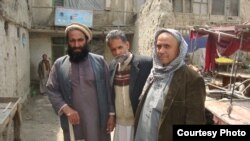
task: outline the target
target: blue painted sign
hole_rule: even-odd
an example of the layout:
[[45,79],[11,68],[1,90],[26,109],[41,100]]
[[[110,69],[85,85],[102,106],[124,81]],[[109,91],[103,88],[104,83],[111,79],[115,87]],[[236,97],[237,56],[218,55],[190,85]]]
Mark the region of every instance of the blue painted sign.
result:
[[87,10],[69,9],[68,8],[56,7],[55,12],[55,25],[58,26],[66,26],[74,22],[75,22],[79,23],[84,24],[89,27],[92,27],[93,25],[93,11]]

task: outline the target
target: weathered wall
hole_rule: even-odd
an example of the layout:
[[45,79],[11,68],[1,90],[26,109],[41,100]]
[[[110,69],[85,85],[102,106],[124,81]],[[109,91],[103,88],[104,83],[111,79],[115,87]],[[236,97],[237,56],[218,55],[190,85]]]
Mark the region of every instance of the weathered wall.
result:
[[134,0],[134,12],[136,12],[136,13],[140,11],[141,7],[142,7],[146,0]]
[[121,0],[107,0],[106,3],[106,9],[108,9],[109,10],[97,11],[93,11],[94,15],[93,20],[93,25],[97,27],[98,29],[101,26],[124,26],[133,25],[133,15],[134,15],[133,11],[134,5],[133,0],[125,0],[127,1]]
[[32,13],[31,11],[32,21],[32,26],[37,26],[52,25],[54,21],[54,10],[52,6],[53,6],[52,4],[53,0],[30,0],[32,1],[31,3],[31,7]]
[[250,7],[249,9],[250,3],[250,1],[248,0],[240,0],[240,14],[244,22],[245,21],[250,20],[250,13],[249,15],[250,11]]
[[0,3],[0,10],[1,15],[0,15],[5,21],[9,21],[19,25],[19,26],[29,28],[31,24],[30,21],[29,11],[30,9],[30,3],[26,3],[30,1],[26,0],[1,0]]
[[[226,24],[224,23],[233,24],[237,24],[242,23],[250,19],[250,9],[248,8],[250,5],[250,0],[240,0],[240,13],[239,11],[240,16],[235,17],[231,17],[219,16],[209,14],[205,16],[201,16],[185,13],[173,13],[172,6],[172,2],[164,0],[147,0],[146,2],[138,14],[137,13],[138,17],[136,23],[136,27],[134,33],[135,33],[133,45],[134,47],[133,51],[140,54],[146,54],[151,55],[151,49],[153,42],[154,33],[157,28],[161,27],[174,28],[178,29],[180,27],[186,27],[196,25],[210,25],[214,23],[219,24]],[[139,48],[134,48],[137,46]],[[211,8],[210,11],[211,14]]]
[[113,2],[111,4],[111,10],[112,12],[110,13],[110,17],[108,18],[112,19],[112,25],[124,25],[124,26],[132,23],[133,13],[132,14],[133,10],[133,0],[125,0],[127,1],[119,0],[113,0]]
[[138,15],[138,18],[136,22],[136,27],[134,33],[133,52],[146,55],[146,54],[151,55],[151,49],[153,40],[154,32],[160,27],[164,26],[171,25],[174,18],[173,14],[171,14],[172,8],[172,6],[168,3],[170,2],[165,0],[159,1],[155,1],[148,0],[137,15]]
[[29,37],[28,28],[30,27],[28,5],[26,0],[18,0],[12,1],[6,0],[2,0],[0,3],[1,8],[0,23],[0,71],[0,96],[7,97],[11,97],[16,96],[21,97],[25,100],[30,91],[30,68],[29,41]]

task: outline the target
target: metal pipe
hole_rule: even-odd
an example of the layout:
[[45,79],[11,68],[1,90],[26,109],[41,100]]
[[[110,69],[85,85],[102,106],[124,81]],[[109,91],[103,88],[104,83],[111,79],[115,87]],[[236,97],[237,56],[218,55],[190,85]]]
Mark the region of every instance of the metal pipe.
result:
[[202,28],[201,28],[198,30],[209,32],[207,33],[215,34],[219,36],[220,35],[229,37],[237,39],[241,39],[239,37],[235,35],[222,32],[218,31],[213,31]]

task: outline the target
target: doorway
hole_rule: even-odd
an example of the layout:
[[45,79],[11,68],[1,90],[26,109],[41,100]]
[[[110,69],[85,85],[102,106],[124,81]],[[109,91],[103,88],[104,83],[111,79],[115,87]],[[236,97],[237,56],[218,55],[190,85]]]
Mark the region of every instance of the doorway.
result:
[[52,40],[52,60],[53,62],[60,57],[65,55],[66,54],[67,46],[66,42],[66,38],[62,37],[53,37]]

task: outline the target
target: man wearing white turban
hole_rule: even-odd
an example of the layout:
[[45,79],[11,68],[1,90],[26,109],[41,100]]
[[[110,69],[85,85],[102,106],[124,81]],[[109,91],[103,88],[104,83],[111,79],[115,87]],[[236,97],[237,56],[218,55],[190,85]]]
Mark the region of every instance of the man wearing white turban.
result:
[[71,25],[67,26],[65,32],[68,44],[68,48],[67,52],[68,54],[56,60],[53,66],[47,83],[48,95],[53,107],[60,117],[61,125],[64,135],[64,140],[69,141],[70,139],[68,122],[73,125],[75,140],[96,141],[110,141],[110,132],[114,129],[115,123],[115,115],[114,106],[111,97],[110,77],[108,67],[102,56],[88,52],[88,44],[92,38],[92,32],[84,25],[73,23]]

